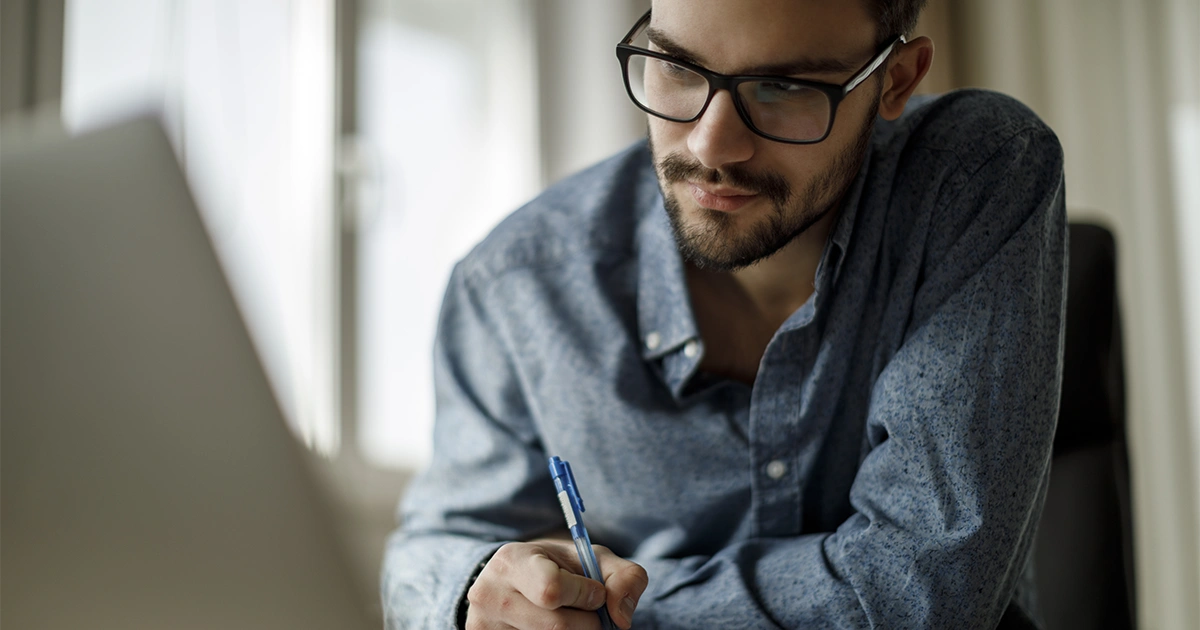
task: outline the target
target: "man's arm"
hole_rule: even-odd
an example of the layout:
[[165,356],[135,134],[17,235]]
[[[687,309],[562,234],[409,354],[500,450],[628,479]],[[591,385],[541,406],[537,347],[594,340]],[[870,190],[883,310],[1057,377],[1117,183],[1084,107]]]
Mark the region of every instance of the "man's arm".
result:
[[638,628],[743,627],[995,627],[1009,602],[1031,545],[1045,492],[1060,389],[1063,312],[1065,307],[1065,218],[1060,147],[1049,132],[1036,130],[1013,137],[948,203],[944,212],[972,218],[943,245],[945,254],[927,266],[904,343],[880,375],[873,389],[867,428],[873,447],[861,466],[849,497],[856,512],[834,532],[790,538],[756,539],[731,546],[712,556],[665,561],[635,559],[650,571],[651,588],[639,607]]
[[614,621],[627,628],[629,615],[621,606],[628,596],[634,606],[646,586],[643,569],[598,547],[608,589],[583,577],[573,545],[563,531],[565,524],[547,468],[547,459],[530,418],[525,397],[501,336],[480,305],[468,271],[462,263],[454,270],[443,302],[434,357],[438,417],[434,432],[434,454],[431,467],[408,488],[402,507],[402,527],[390,538],[384,557],[380,589],[387,628],[442,630],[454,628],[470,591],[472,621],[501,622],[510,614],[514,625],[523,620],[546,618],[580,628],[599,624],[595,596],[597,591],[606,594]]

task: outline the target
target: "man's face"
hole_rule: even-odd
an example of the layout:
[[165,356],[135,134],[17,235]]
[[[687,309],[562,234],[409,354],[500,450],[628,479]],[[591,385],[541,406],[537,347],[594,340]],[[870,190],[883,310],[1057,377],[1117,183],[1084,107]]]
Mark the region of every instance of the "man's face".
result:
[[[878,76],[867,80],[840,103],[828,138],[816,144],[791,146],[758,136],[742,122],[727,91],[717,92],[699,121],[679,124],[649,116],[651,147],[667,210],[684,259],[702,268],[721,271],[737,270],[773,254],[836,207],[858,171],[872,131],[882,83]],[[701,66],[723,74],[778,74],[841,85],[875,54],[875,27],[862,2],[824,2],[817,0],[655,0],[649,34],[652,50],[684,51]],[[827,71],[786,72],[788,68],[812,67],[813,63],[835,67]]]

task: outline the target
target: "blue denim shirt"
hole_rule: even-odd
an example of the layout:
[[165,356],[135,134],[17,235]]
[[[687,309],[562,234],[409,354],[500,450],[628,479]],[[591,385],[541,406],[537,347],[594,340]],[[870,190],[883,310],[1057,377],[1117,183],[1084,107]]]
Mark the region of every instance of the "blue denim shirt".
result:
[[1025,107],[999,94],[972,90],[912,101],[901,119],[877,123],[867,158],[841,208],[816,273],[814,295],[774,333],[752,387],[698,371],[704,351],[647,147],[642,143],[549,189],[503,222],[455,268],[444,300],[435,350],[436,418],[432,464],[408,489],[402,505],[402,526],[387,544],[381,593],[389,628],[450,628],[476,565],[501,545],[565,528],[547,465],[550,454],[571,461],[587,508],[584,517],[593,541],[646,567],[651,581],[635,612],[635,628],[994,628],[1003,614],[1036,616],[1031,599],[1031,547],[1046,489],[1060,390],[1066,275],[1063,157],[1055,135]]

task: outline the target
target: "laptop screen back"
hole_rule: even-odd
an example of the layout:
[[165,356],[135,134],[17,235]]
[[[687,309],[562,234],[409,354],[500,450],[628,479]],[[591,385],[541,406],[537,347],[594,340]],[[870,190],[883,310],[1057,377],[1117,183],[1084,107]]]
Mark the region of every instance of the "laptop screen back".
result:
[[285,424],[167,140],[155,121],[141,120],[75,139],[5,151],[0,166],[0,412],[3,626],[15,628],[367,628],[368,622],[301,450]]

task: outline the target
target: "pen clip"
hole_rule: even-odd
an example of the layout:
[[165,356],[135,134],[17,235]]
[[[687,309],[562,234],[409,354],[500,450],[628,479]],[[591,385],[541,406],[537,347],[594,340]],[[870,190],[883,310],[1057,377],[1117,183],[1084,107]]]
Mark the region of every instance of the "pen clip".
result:
[[568,481],[568,492],[573,501],[578,507],[578,508],[581,513],[585,511],[584,503],[580,494],[579,494],[575,479],[569,463],[564,461],[563,463],[565,468],[567,483]]
[[557,456],[552,456],[549,461],[549,467],[552,477],[561,489],[566,492],[571,505],[577,508],[581,514],[585,509],[581,496],[578,491],[574,476],[570,466],[569,462],[561,459]]

